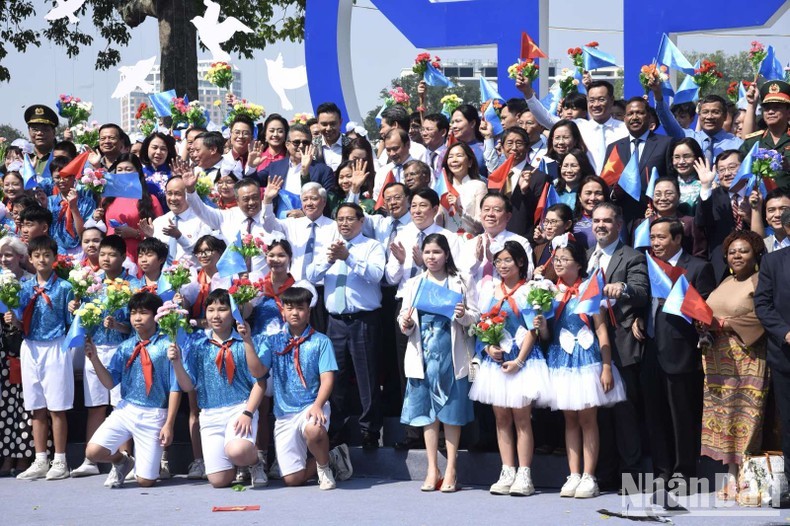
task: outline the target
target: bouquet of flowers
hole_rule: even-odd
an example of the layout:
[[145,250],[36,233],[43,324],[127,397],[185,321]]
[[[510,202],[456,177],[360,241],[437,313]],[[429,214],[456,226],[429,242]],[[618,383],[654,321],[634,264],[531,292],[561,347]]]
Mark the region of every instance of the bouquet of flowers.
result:
[[229,89],[233,80],[233,76],[232,67],[226,62],[212,62],[209,69],[204,76],[204,79],[216,86],[223,89]]
[[398,104],[406,108],[407,112],[411,112],[410,105],[410,96],[404,91],[402,87],[398,86],[388,92],[389,96],[385,100],[385,107],[389,107],[393,105]]
[[522,77],[530,82],[534,81],[538,76],[539,73],[537,64],[531,59],[526,59],[525,61],[520,60],[508,67],[508,72],[509,78],[515,80],[519,77]]
[[[740,85],[738,81],[730,82],[726,91],[726,94],[729,100],[735,104],[740,98]],[[747,80],[742,80],[742,85],[747,91],[751,85],[755,83]]]
[[246,259],[264,254],[268,249],[267,245],[263,239],[257,236],[250,234],[246,234],[241,237],[241,247],[234,243],[231,245],[231,249],[241,254]]
[[93,192],[96,196],[100,196],[103,192],[107,182],[104,176],[105,174],[104,169],[99,169],[95,170],[88,165],[87,164],[85,170],[79,181],[83,188],[85,188]]
[[306,125],[309,119],[315,118],[313,114],[306,112],[302,113],[295,113],[290,122],[291,125],[298,124]]
[[441,112],[450,115],[454,112],[457,107],[464,103],[464,102],[458,95],[454,94],[448,94],[440,99],[440,103],[442,104],[442,108]]
[[482,103],[480,111],[484,114],[490,104],[493,104],[494,111],[498,117],[501,116],[501,112],[503,105],[501,101],[497,99],[493,99]]
[[6,138],[4,137],[0,137],[0,162],[4,162],[6,158],[6,154],[8,149],[9,144]]
[[184,124],[188,123],[187,114],[188,110],[188,106],[183,98],[175,97],[171,99],[170,107],[173,129],[177,128],[179,124]]
[[103,285],[102,281],[90,267],[82,267],[77,264],[69,273],[68,280],[71,285],[76,299],[84,298],[97,293],[102,289]]
[[91,114],[93,106],[91,102],[82,101],[80,98],[69,95],[61,94],[56,104],[60,116],[68,119],[69,126],[73,126],[77,123],[84,122],[88,119]]
[[[582,70],[584,66],[583,49],[579,47],[569,48],[567,51],[568,56],[576,68]],[[592,41],[584,45],[585,47],[596,48],[600,45],[597,41]]]
[[470,335],[476,336],[480,341],[488,345],[500,346],[500,344],[506,335],[505,326],[505,320],[507,316],[507,312],[489,312],[482,315],[481,319],[478,323],[471,326]]
[[2,225],[1,227],[0,225],[0,239],[4,238],[5,237],[10,234],[10,230],[9,229],[6,225]]
[[438,56],[434,56],[432,61],[430,53],[424,52],[417,55],[412,70],[415,74],[421,77],[423,76],[427,70],[427,64],[431,64],[434,68],[439,69],[441,66],[441,60]]
[[767,52],[762,44],[758,41],[751,41],[751,47],[749,51],[748,59],[752,66],[753,71],[756,78],[760,68],[763,61],[767,57]]
[[163,271],[165,278],[173,290],[178,293],[183,286],[191,282],[192,280],[191,268],[193,267],[189,260],[185,259],[183,260],[174,260],[168,268]]
[[71,271],[74,267],[74,261],[72,256],[63,254],[57,254],[56,260],[53,264],[53,269],[60,279],[68,280]]
[[559,84],[562,98],[564,98],[571,93],[579,92],[578,91],[579,80],[574,75],[574,71],[568,68],[563,68],[557,80]]
[[179,329],[183,329],[187,333],[191,332],[192,328],[189,322],[189,312],[178,304],[172,301],[168,301],[158,308],[155,318],[160,330],[166,334],[170,338],[171,342],[175,342]]
[[256,282],[252,282],[246,278],[241,278],[232,280],[231,287],[227,290],[238,306],[241,307],[254,299],[260,297],[264,291],[263,279],[259,280]]
[[78,123],[72,127],[70,129],[74,137],[74,143],[79,144],[86,145],[93,149],[98,149],[99,127],[99,123],[95,120],[90,123],[82,122]]
[[20,299],[21,283],[11,271],[3,270],[0,274],[0,301],[9,309],[18,309],[20,306]]
[[213,189],[213,181],[203,170],[199,170],[197,174],[198,178],[195,189],[199,196],[202,198],[208,197]]
[[107,279],[103,282],[106,286],[106,297],[104,303],[104,310],[108,315],[112,315],[119,310],[125,307],[131,299],[132,293],[129,282],[120,278],[116,278],[112,280]]
[[700,68],[695,69],[693,80],[700,87],[700,94],[706,92],[711,88],[716,85],[719,79],[723,77],[723,74],[717,70],[717,63],[704,59],[701,63]]
[[185,116],[189,125],[193,127],[203,128],[207,123],[206,110],[202,104],[198,101],[190,101],[187,107],[187,110]]
[[775,150],[771,149],[758,148],[753,157],[752,173],[760,179],[768,178],[775,179],[778,173],[782,168],[782,155]]
[[229,125],[237,115],[246,115],[254,122],[264,117],[266,114],[264,107],[247,101],[246,99],[242,99],[239,101],[234,101],[234,103],[231,107],[225,120],[225,124]]
[[649,65],[643,65],[640,71],[639,79],[646,94],[650,91],[649,84],[654,78],[660,83],[667,81],[669,77],[667,72],[668,70],[666,66],[653,63]]
[[527,296],[527,301],[533,308],[537,312],[544,313],[548,313],[553,307],[554,298],[557,293],[557,287],[553,282],[547,279],[531,280],[527,285],[529,289]]
[[99,326],[103,323],[104,315],[104,310],[102,302],[95,298],[93,301],[83,304],[75,311],[75,315],[79,317],[80,325],[85,329],[88,335],[92,335]]
[[155,128],[157,119],[154,109],[144,102],[142,102],[138,107],[134,118],[137,120],[137,128],[143,135],[147,136],[151,134]]

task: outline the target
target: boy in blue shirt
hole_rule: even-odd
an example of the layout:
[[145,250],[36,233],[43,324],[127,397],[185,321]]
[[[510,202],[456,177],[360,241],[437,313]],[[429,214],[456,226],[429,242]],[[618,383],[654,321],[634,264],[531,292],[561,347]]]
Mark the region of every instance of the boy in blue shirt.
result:
[[[141,292],[133,295],[129,303],[130,321],[135,334],[119,345],[107,368],[103,365],[92,340],[85,343],[85,352],[105,388],[111,389],[119,383],[121,387],[121,400],[116,408],[93,435],[86,447],[86,457],[95,463],[112,462],[112,470],[106,484],[112,488],[122,487],[126,477],[134,467],[139,486],[148,487],[154,485],[159,474],[162,450],[172,442],[174,423],[180,401],[180,394],[177,383],[171,381],[172,368],[168,359],[167,350],[171,343],[167,336],[159,332],[155,317],[157,310],[163,303],[160,298],[150,292]],[[119,451],[122,445],[134,438],[136,460],[126,451]]]
[[253,376],[247,366],[246,353],[255,353],[248,325],[235,324],[228,292],[222,288],[209,293],[206,302],[206,320],[209,328],[191,334],[183,350],[183,362],[181,351],[176,345],[171,346],[169,353],[178,382],[185,393],[197,389],[201,439],[206,475],[214,488],[228,487],[236,478],[236,466],[250,466],[253,487],[266,485],[265,465],[258,457],[255,444],[258,425],[258,409],[265,390]]
[[137,252],[138,256],[138,261],[137,263],[142,275],[139,279],[132,280],[132,290],[139,290],[146,289],[147,291],[157,293],[157,287],[160,276],[161,277],[162,269],[167,259],[168,251],[168,246],[161,241],[155,238],[150,237],[143,240],[139,243]]
[[61,170],[71,161],[67,157],[55,156],[50,165],[53,180],[60,193],[48,197],[48,208],[54,213],[53,221],[49,231],[50,236],[57,241],[60,254],[76,254],[81,250],[80,237],[84,228],[84,218],[90,218],[96,207],[95,201],[90,193],[86,191],[78,192],[75,186],[76,179],[74,175],[63,173],[61,178]]
[[36,204],[27,207],[20,212],[18,226],[20,239],[27,245],[31,239],[40,236],[44,236],[48,234],[52,220],[52,215],[49,210]]
[[[275,424],[274,433],[275,447],[281,475],[285,485],[298,486],[317,475],[320,489],[327,490],[336,488],[335,480],[346,480],[353,474],[347,447],[342,445],[330,451],[328,433],[330,406],[328,401],[332,391],[335,371],[338,369],[331,340],[309,326],[312,293],[305,288],[293,286],[280,295],[286,325],[282,331],[271,335],[262,334],[256,342],[258,353],[247,351],[247,364],[254,375],[259,376],[270,370],[273,384]],[[308,450],[314,457],[307,459]]]
[[[45,477],[49,480],[68,478],[69,473],[65,455],[67,435],[66,411],[72,409],[74,394],[72,354],[62,348],[63,339],[72,319],[67,306],[73,298],[72,287],[68,282],[59,278],[52,268],[57,256],[57,244],[50,236],[43,235],[31,239],[28,244],[28,253],[36,274],[35,278],[23,281],[20,293],[20,309],[23,314],[21,322],[12,311],[6,314],[6,321],[22,329],[24,337],[20,352],[23,393],[25,410],[32,412],[34,445],[36,453],[35,461],[26,471],[18,475],[17,479],[32,480]],[[52,420],[52,432],[55,449],[55,456],[50,468],[47,453],[47,441],[49,433],[48,413]]]

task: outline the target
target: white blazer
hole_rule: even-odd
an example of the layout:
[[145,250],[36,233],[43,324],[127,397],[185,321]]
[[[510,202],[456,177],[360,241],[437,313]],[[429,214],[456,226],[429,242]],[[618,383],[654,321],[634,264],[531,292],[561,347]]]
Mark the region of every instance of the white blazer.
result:
[[[452,319],[451,328],[452,353],[455,378],[459,379],[467,376],[469,371],[469,363],[475,355],[474,339],[468,335],[468,327],[477,322],[479,318],[478,300],[476,287],[472,286],[467,275],[460,273],[455,276],[448,276],[448,289],[463,294],[463,300],[466,310],[464,317]],[[406,378],[424,379],[424,367],[422,341],[417,310],[416,309],[410,314],[414,325],[403,333],[409,337],[404,360],[404,370]],[[398,317],[399,328],[409,312],[414,300],[415,293],[421,278],[428,276],[426,271],[408,280],[404,285],[402,308]]]

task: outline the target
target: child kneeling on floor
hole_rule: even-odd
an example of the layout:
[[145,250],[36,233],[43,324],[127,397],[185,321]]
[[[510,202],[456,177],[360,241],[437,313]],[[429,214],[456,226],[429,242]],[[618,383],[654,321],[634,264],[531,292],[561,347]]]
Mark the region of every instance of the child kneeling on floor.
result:
[[[258,458],[256,444],[259,406],[265,390],[247,367],[246,353],[255,353],[247,323],[235,323],[230,294],[224,289],[216,289],[207,296],[205,304],[205,317],[208,327],[189,336],[182,352],[175,344],[171,346],[169,353],[178,383],[186,393],[196,389],[198,398],[200,432],[206,475],[214,488],[229,487],[236,478],[236,466],[250,468],[253,487],[266,485],[265,464]],[[264,371],[259,377],[266,376]]]
[[[275,425],[274,430],[275,449],[283,481],[287,486],[299,486],[317,475],[320,489],[327,490],[336,488],[336,480],[347,480],[353,473],[347,446],[343,445],[330,451],[328,433],[330,412],[329,399],[333,386],[335,371],[338,369],[332,344],[328,337],[309,326],[310,309],[314,294],[306,288],[291,286],[280,295],[285,325],[281,331],[270,335],[262,334],[256,342],[258,354],[247,352],[247,363],[254,375],[261,375],[270,370],[273,384]],[[308,451],[314,457],[308,459]]]
[[[172,442],[173,428],[181,394],[177,384],[171,381],[172,368],[168,359],[169,338],[158,330],[155,315],[163,303],[160,297],[148,292],[133,294],[128,304],[129,318],[134,334],[119,345],[106,369],[92,339],[86,339],[85,353],[103,386],[108,390],[121,383],[121,400],[118,405],[92,436],[86,448],[86,457],[93,463],[112,462],[112,470],[105,484],[112,488],[122,487],[126,477],[134,467],[138,485],[145,487],[153,486],[159,476],[161,452]],[[134,439],[135,457],[130,456],[129,452],[119,450],[130,438]]]

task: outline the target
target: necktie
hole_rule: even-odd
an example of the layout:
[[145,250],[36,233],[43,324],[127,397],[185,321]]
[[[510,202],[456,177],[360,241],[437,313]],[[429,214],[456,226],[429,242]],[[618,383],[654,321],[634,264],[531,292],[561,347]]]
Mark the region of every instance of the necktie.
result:
[[713,166],[714,157],[713,144],[713,139],[710,137],[706,137],[703,142],[705,156],[708,162]]
[[[488,259],[488,255],[484,254],[485,263],[483,269],[483,278],[491,278],[493,275],[493,263]],[[493,241],[489,236],[489,245]],[[482,234],[486,236],[488,234]]]
[[223,343],[220,343],[213,339],[208,342],[220,348],[216,356],[215,361],[218,371],[218,373],[221,377],[222,366],[224,362],[226,377],[229,385],[232,384],[235,372],[235,362],[232,354],[231,347],[234,342],[233,338]]
[[[348,267],[345,260],[338,260],[339,264],[334,297],[335,308],[337,314],[343,314],[347,307],[346,294],[346,286],[348,275]],[[348,249],[350,252],[352,245],[348,244]]]
[[29,335],[36,302],[39,296],[43,297],[48,305],[52,308],[52,303],[50,298],[46,293],[43,287],[35,286],[33,288],[34,292],[23,312],[23,329],[25,336]]
[[63,195],[60,202],[59,221],[65,222],[65,229],[68,234],[73,237],[77,237],[77,236],[74,224],[74,220],[68,202]]
[[633,143],[633,151],[632,155],[636,158],[637,167],[638,165],[640,160],[639,153],[639,144],[641,143],[641,139],[637,138],[633,138],[631,142]]
[[146,339],[138,342],[135,346],[132,354],[126,364],[126,368],[130,368],[136,358],[139,356],[146,387],[146,394],[149,396],[153,381],[153,366],[146,346],[150,343],[150,339]]
[[395,165],[394,169],[393,167],[393,172],[395,179],[396,182],[403,182],[402,173],[403,168],[402,165]]
[[600,267],[600,261],[603,253],[601,249],[597,249],[594,253],[593,255],[592,264],[591,270],[594,270]]
[[388,237],[388,241],[385,248],[388,254],[390,253],[390,246],[394,241],[397,235],[398,229],[400,225],[400,219],[394,219],[391,226],[390,233]]
[[311,326],[310,330],[306,336],[297,338],[291,337],[283,351],[275,353],[278,355],[285,355],[292,351],[293,351],[293,359],[296,372],[302,384],[305,388],[307,387],[305,378],[302,371],[299,357],[300,345],[310,338],[315,331]]
[[733,194],[731,204],[732,202],[732,212],[736,230],[739,231],[743,229],[743,219],[740,213],[739,202],[739,194]]
[[436,164],[436,160],[438,156],[438,152],[432,151],[434,152],[430,152],[430,161],[431,169],[434,171],[438,170],[437,169]]
[[602,168],[606,160],[606,129],[605,125],[601,124],[599,125],[600,131],[600,143],[598,146],[598,158],[599,164]]
[[[168,253],[169,261],[171,262],[177,259],[176,255],[177,251],[177,239],[174,237],[170,237],[168,244]],[[175,228],[178,228],[179,216],[174,213],[173,220],[173,224]]]
[[316,229],[317,225],[314,221],[309,224],[310,232],[308,239],[305,245],[304,261],[303,268],[303,274],[305,274],[308,266],[313,263],[315,246],[316,236]]
[[[422,269],[422,265],[418,266],[416,262],[412,260],[412,267],[410,277],[414,277]],[[417,240],[417,244],[418,250],[422,249],[423,242],[426,236],[424,232],[420,231]]]
[[197,282],[199,286],[199,291],[194,303],[192,306],[192,318],[197,319],[204,318],[204,304],[207,297],[210,292],[210,280],[205,272],[202,268],[198,273],[197,278]]
[[[246,220],[247,224],[246,228],[246,232],[247,234],[251,234],[253,222],[253,218],[249,216]],[[248,272],[252,271],[251,270],[251,259],[252,258],[249,257],[245,258],[245,262],[247,269]]]

